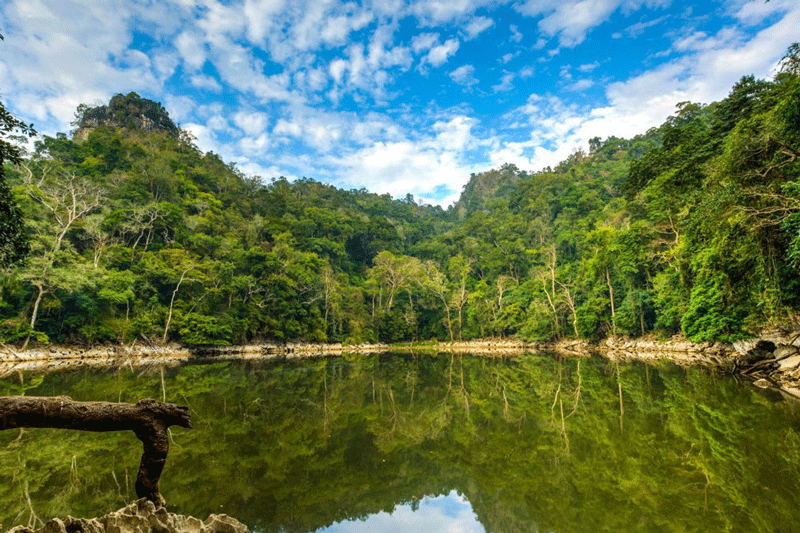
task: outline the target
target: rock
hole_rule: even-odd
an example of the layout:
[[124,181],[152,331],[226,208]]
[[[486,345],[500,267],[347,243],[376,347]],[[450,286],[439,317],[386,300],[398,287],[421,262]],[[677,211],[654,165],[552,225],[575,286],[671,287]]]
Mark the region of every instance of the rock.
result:
[[800,355],[793,355],[784,359],[780,360],[779,365],[780,363],[779,369],[782,371],[786,371],[794,369],[800,366]]
[[[737,359],[741,365],[752,365],[760,361],[773,358],[776,347],[774,342],[762,340],[758,340],[757,342],[753,343],[751,348],[748,349]],[[745,346],[741,346],[736,350],[741,353],[740,349]]]
[[210,533],[247,533],[247,528],[235,519],[223,514],[220,515],[212,514],[202,524],[209,529]]
[[63,520],[55,518],[46,523],[42,528],[36,530],[23,526],[12,528],[8,533],[248,533],[248,528],[237,520],[224,514],[212,514],[203,522],[194,517],[168,513],[165,508],[156,509],[154,504],[146,499],[140,499],[119,510],[96,519],[75,518],[68,516]]
[[66,527],[64,522],[57,518],[51,520],[41,528],[42,533],[66,533]]
[[776,349],[774,353],[774,357],[779,360],[787,358],[791,356],[800,354],[800,351],[798,351],[797,347],[784,345],[779,345]]
[[762,388],[770,388],[773,386],[772,385],[768,380],[764,379],[759,379],[754,382],[754,385],[759,387]]

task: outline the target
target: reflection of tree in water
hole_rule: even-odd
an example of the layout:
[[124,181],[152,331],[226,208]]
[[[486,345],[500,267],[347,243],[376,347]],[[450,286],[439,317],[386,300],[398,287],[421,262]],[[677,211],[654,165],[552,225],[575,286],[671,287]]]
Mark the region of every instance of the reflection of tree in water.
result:
[[[742,387],[731,380],[692,369],[613,364],[602,360],[527,356],[512,360],[448,356],[392,355],[264,364],[231,362],[134,373],[124,369],[112,374],[76,372],[3,381],[4,394],[71,394],[75,399],[129,401],[148,396],[191,405],[196,430],[172,432],[175,445],[161,482],[172,511],[204,516],[211,512],[227,512],[259,531],[311,531],[332,523],[392,509],[403,502],[417,507],[422,497],[449,494],[454,488],[467,498],[487,531],[780,531],[781,524],[796,522],[800,430],[794,405]],[[128,439],[111,440],[69,432],[36,434],[0,433],[0,474],[13,482],[0,486],[0,521],[6,525],[29,521],[30,514],[16,516],[30,494],[30,511],[41,517],[59,514],[96,515],[133,498],[125,469],[135,469],[138,452]]]

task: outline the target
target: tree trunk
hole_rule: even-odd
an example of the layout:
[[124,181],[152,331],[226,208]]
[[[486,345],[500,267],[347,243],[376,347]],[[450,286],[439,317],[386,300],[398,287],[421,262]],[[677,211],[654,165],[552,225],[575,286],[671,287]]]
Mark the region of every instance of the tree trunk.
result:
[[159,491],[159,480],[165,464],[169,448],[168,427],[174,425],[192,429],[189,407],[159,402],[152,399],[142,399],[135,404],[100,402],[77,402],[67,396],[49,397],[14,397],[0,397],[0,430],[26,427],[68,429],[99,432],[132,430],[143,444],[143,452],[135,486],[137,496],[152,501],[158,508],[166,503]]
[[182,272],[181,276],[172,294],[169,309],[168,315],[165,326],[164,333],[162,339],[162,343],[166,343],[169,330],[171,322],[173,312],[174,302],[181,285],[185,279],[186,274],[194,267],[190,267]]
[[611,282],[609,269],[607,264],[605,270],[605,271],[610,300],[612,320],[612,332],[615,337],[616,335],[616,325],[615,306],[614,297],[613,286]]
[[38,292],[37,297],[35,301],[30,321],[30,330],[21,348],[22,351],[26,350],[36,323],[38,312],[39,307],[43,297],[45,293],[44,286],[40,284],[41,285],[37,285]]

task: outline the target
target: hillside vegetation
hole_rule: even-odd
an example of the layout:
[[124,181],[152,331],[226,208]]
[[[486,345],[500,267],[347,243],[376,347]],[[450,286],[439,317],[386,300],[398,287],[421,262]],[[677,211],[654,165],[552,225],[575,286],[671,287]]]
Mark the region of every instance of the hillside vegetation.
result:
[[446,210],[359,190],[343,190],[308,179],[293,181],[248,177],[213,153],[202,153],[159,105],[132,94],[115,96],[107,107],[78,109],[76,136],[43,137],[31,155],[5,171],[24,216],[30,251],[24,263],[6,268],[0,279],[0,342],[125,342],[141,339],[199,344],[247,343],[262,340],[290,340],[358,342],[517,336],[527,339],[682,333],[694,341],[738,339],[766,325],[796,325],[800,301],[800,51],[794,44],[773,81],[743,77],[724,100],[711,104],[683,103],[663,125],[632,139],[592,139],[589,153],[578,152],[554,168],[530,174],[511,165],[472,176],[457,204]]

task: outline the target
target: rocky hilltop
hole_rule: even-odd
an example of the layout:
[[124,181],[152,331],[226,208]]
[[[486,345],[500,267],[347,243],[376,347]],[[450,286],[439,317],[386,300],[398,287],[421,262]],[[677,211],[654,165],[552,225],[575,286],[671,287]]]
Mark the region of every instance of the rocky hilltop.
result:
[[100,105],[93,107],[83,104],[78,107],[73,124],[76,128],[73,135],[76,140],[86,140],[93,129],[103,126],[136,130],[147,132],[158,131],[176,137],[179,133],[179,129],[171,119],[168,113],[160,103],[142,97],[133,91],[125,95],[119,93],[112,97],[108,105]]
[[11,529],[8,533],[248,533],[248,528],[237,520],[224,514],[212,514],[204,521],[194,517],[168,513],[165,507],[157,509],[153,503],[145,499],[140,499],[119,510],[110,513],[100,518],[85,519],[68,516],[64,519],[54,518],[37,530],[24,526],[18,526]]

